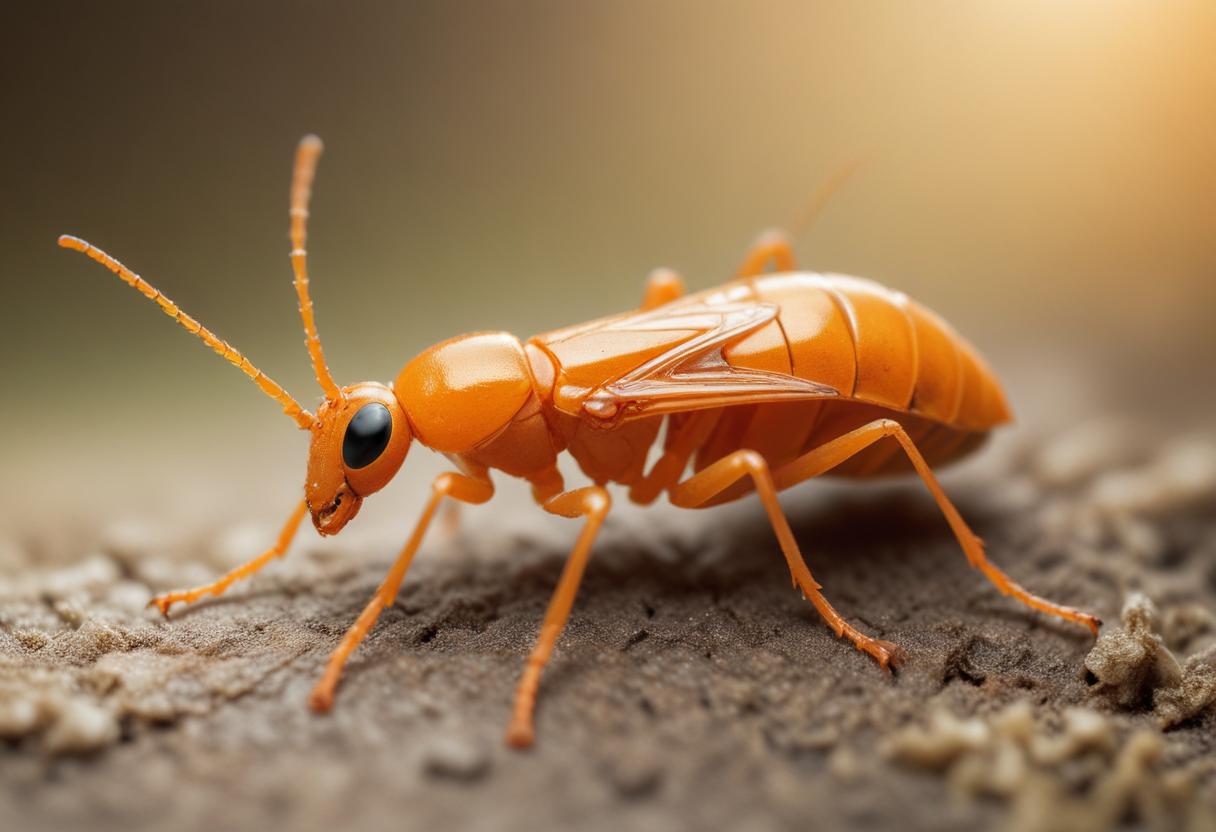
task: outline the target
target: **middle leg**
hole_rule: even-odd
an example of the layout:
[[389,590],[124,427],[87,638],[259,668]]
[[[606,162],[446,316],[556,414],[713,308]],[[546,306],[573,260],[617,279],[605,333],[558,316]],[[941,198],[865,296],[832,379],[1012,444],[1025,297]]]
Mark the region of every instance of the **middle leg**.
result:
[[773,478],[766,460],[756,451],[740,450],[721,459],[673,488],[670,493],[671,502],[679,507],[692,508],[702,505],[744,477],[751,476],[787,562],[794,584],[813,605],[837,637],[847,637],[858,649],[876,659],[885,670],[903,661],[903,651],[893,643],[868,636],[852,626],[838,613],[821,593],[822,586],[814,579],[802,555],[778,500]]
[[595,539],[611,507],[611,497],[602,486],[591,486],[562,493],[545,501],[541,506],[545,511],[569,518],[583,517],[586,521],[579,537],[569,556],[549,605],[539,636],[528,659],[517,689],[512,717],[505,739],[509,745],[519,748],[530,747],[534,738],[534,713],[537,692],[542,672],[567,621]]
[[1101,623],[1096,616],[1053,602],[1029,592],[988,559],[981,540],[971,530],[947,496],[911,438],[897,421],[890,419],[879,419],[814,448],[776,471],[775,480],[778,488],[785,488],[824,473],[878,441],[889,437],[897,441],[940,508],[970,564],[982,572],[1002,594],[1010,595],[1031,608],[1086,627],[1097,637]]

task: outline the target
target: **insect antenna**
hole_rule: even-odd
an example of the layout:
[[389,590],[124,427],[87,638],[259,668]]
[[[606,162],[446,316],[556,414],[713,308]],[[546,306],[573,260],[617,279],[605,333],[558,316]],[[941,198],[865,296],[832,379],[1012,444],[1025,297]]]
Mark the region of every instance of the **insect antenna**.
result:
[[866,160],[864,157],[858,157],[845,163],[823,182],[788,228],[788,233],[791,240],[796,240],[806,233],[834,194],[853,176]]
[[302,429],[310,429],[315,421],[314,416],[306,410],[279,385],[255,366],[239,351],[204,327],[146,281],[104,251],[81,239],[68,235],[61,235],[57,241],[61,247],[81,252],[104,266],[146,297],[159,305],[163,311],[189,332],[197,336],[216,353],[245,373],[267,395],[283,406],[283,412],[295,420]]
[[327,365],[315,324],[313,304],[310,296],[306,245],[310,198],[318,160],[323,150],[323,145],[319,137],[310,134],[301,139],[296,152],[290,195],[290,231],[292,250],[290,254],[294,275],[294,284],[298,297],[300,313],[306,336],[306,343],[316,378],[328,401],[339,401],[342,397],[341,390],[335,382]]

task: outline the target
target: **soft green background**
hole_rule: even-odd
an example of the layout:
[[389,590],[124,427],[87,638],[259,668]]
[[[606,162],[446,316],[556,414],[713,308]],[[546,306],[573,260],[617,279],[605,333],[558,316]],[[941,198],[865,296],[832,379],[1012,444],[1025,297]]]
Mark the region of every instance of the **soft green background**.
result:
[[526,334],[634,305],[649,268],[673,265],[697,288],[724,280],[757,230],[788,221],[823,180],[856,156],[869,160],[798,245],[807,267],[872,276],[915,295],[950,319],[1006,373],[1024,421],[1051,413],[1056,398],[1159,413],[1171,424],[1208,420],[1192,395],[1216,377],[1216,5],[1209,2],[850,2],[37,3],[6,11],[0,51],[0,282],[0,433],[7,504],[50,483],[84,482],[111,501],[119,498],[82,465],[157,468],[162,450],[300,457],[299,438],[247,382],[98,267],[53,245],[59,232],[78,233],[109,249],[309,403],[315,398],[289,284],[286,199],[291,153],[298,136],[313,130],[328,143],[315,194],[311,251],[319,327],[338,380],[389,379],[418,348],[462,331],[498,327]]

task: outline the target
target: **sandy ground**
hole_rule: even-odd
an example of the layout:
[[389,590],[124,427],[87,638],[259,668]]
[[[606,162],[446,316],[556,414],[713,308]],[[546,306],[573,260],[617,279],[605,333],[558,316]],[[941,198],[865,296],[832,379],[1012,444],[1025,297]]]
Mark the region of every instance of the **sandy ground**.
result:
[[646,829],[1001,829],[1216,828],[1216,668],[1216,469],[1216,435],[1124,442],[1140,434],[1106,423],[999,445],[947,482],[994,558],[1034,591],[1097,612],[1105,621],[1102,640],[1004,599],[967,565],[936,509],[917,483],[801,489],[784,501],[827,597],[866,631],[901,644],[911,659],[893,678],[834,637],[791,587],[775,543],[754,500],[706,512],[620,510],[606,526],[571,620],[542,684],[536,748],[521,754],[502,745],[514,684],[576,529],[535,519],[518,498],[465,515],[459,531],[430,537],[400,596],[351,663],[332,715],[315,717],[304,702],[328,654],[382,577],[404,530],[375,531],[327,546],[307,532],[285,560],[223,597],[161,619],[143,607],[154,591],[206,581],[272,540],[275,519],[219,535],[134,508],[120,520],[84,520],[58,536],[41,536],[14,522],[0,547],[0,825],[7,829],[277,828]]

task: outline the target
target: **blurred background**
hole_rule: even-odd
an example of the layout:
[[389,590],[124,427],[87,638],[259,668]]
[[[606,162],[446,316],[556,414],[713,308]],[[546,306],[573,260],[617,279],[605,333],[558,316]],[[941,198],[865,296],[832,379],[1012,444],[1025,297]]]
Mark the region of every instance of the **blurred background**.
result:
[[857,157],[866,161],[797,244],[805,267],[870,276],[910,293],[951,320],[1005,375],[1023,425],[1056,425],[1112,412],[1144,414],[1168,431],[1210,422],[1216,341],[1216,6],[1209,2],[1000,2],[895,4],[872,2],[394,2],[337,4],[294,2],[26,4],[7,10],[0,51],[0,335],[2,500],[10,524],[35,504],[61,506],[76,492],[96,511],[165,497],[203,452],[220,469],[212,485],[232,493],[271,494],[285,509],[303,466],[305,441],[252,386],[98,266],[54,246],[59,232],[78,233],[118,256],[306,402],[316,400],[291,291],[286,233],[288,176],[295,141],[313,131],[327,142],[315,193],[310,251],[320,333],[339,382],[390,378],[421,347],[461,332],[491,327],[527,334],[634,306],[650,268],[673,266],[697,289],[726,279],[757,231],[790,222],[821,183]]

